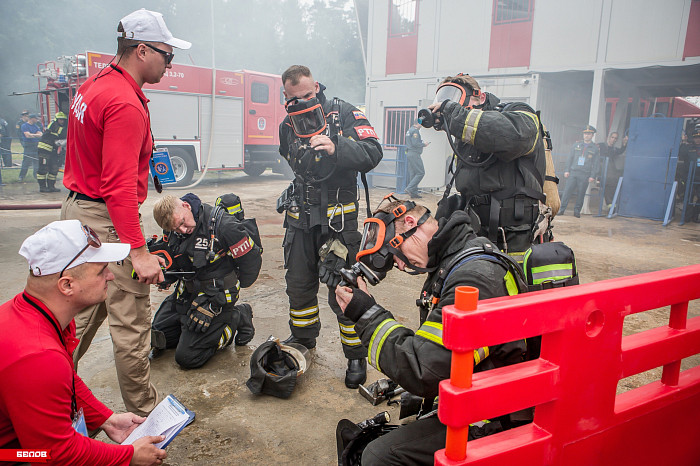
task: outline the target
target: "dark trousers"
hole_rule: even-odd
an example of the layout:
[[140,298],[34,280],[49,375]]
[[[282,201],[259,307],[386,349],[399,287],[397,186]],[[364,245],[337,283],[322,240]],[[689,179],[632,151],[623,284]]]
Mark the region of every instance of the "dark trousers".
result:
[[[287,228],[283,245],[284,249],[286,290],[290,305],[289,313],[290,317],[289,324],[293,336],[302,339],[318,338],[321,326],[318,303],[319,278],[318,274],[319,250],[332,233],[348,248],[348,256],[353,263],[359,248],[361,233],[355,230],[336,233],[331,231],[324,235],[319,225],[307,231],[293,227]],[[366,357],[366,352],[354,328],[354,323],[345,317],[336,301],[335,288],[328,287],[328,304],[336,315],[339,327],[343,351],[347,359],[360,359]]]
[[25,150],[19,175],[19,179],[23,179],[26,175],[30,166],[32,167],[33,173],[33,177],[36,178],[38,169],[38,156],[36,148],[32,151],[28,150],[25,146]]
[[11,147],[12,137],[3,137],[0,143],[0,153],[4,167],[12,167],[12,156]]
[[418,186],[425,174],[424,165],[420,154],[417,153],[407,152],[407,169],[408,167],[407,185],[404,192],[411,194],[416,194],[418,190]]
[[37,181],[38,180],[56,181],[58,170],[58,162],[59,156],[55,153],[51,153],[51,154],[39,156],[38,164],[38,168],[36,174]]
[[567,182],[561,201],[561,207],[559,213],[563,214],[567,207],[569,201],[572,195],[576,195],[577,197],[576,203],[574,207],[574,215],[579,216],[585,199],[585,195],[589,181],[589,174],[572,172],[567,180]]
[[232,340],[238,328],[241,315],[238,305],[226,305],[218,316],[214,317],[209,328],[203,333],[190,331],[187,327],[189,319],[187,312],[190,306],[190,298],[177,299],[175,292],[164,300],[154,317],[152,328],[163,332],[166,337],[166,348],[175,348],[175,360],[183,368],[188,369],[201,367],[228,341]]

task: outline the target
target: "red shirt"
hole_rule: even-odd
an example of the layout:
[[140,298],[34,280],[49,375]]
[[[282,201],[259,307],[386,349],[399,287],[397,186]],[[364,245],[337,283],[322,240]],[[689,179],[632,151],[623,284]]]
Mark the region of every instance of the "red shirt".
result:
[[110,216],[121,242],[131,244],[132,249],[146,244],[139,225],[139,205],[147,198],[148,182],[148,165],[152,150],[152,139],[150,129],[150,118],[147,106],[148,100],[130,74],[117,65],[103,70],[97,78],[91,78],[81,86],[72,103],[69,114],[66,160],[63,182],[66,188],[86,195],[92,198],[101,198],[105,200]]
[[[73,320],[61,333],[67,346],[63,346],[56,330],[60,325],[51,312],[43,303],[24,292],[17,295],[0,307],[0,398],[0,448],[50,449],[51,464],[128,465],[133,455],[133,447],[105,443],[84,436],[76,432],[71,425],[72,376],[75,375],[75,388],[78,408],[83,408],[88,429],[97,429],[113,412],[98,400],[75,372],[71,355],[78,342],[75,336],[75,325]],[[55,328],[27,299],[42,308],[58,327]]]

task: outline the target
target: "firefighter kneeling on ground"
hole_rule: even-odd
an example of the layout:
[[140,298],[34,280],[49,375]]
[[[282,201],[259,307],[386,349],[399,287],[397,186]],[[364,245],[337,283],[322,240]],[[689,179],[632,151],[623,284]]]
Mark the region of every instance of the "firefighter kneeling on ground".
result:
[[176,282],[175,291],[165,299],[156,313],[152,326],[152,357],[156,357],[162,349],[176,347],[175,360],[182,368],[197,368],[206,363],[217,351],[234,343],[241,346],[250,342],[254,335],[252,307],[245,303],[236,305],[240,288],[250,287],[257,279],[262,263],[262,248],[258,231],[254,219],[245,219],[239,196],[231,194],[219,197],[215,206],[202,203],[196,195],[189,193],[179,199],[173,196],[165,196],[156,203],[153,210],[154,219],[164,231],[164,240],[148,246],[150,251],[157,254],[167,252],[172,260],[172,266],[165,272],[166,284]]
[[[369,443],[362,454],[362,464],[392,465],[397,464],[433,464],[433,456],[436,451],[445,447],[446,426],[439,421],[436,407],[433,403],[439,392],[439,382],[450,377],[451,352],[442,343],[442,307],[454,303],[455,288],[466,285],[478,288],[480,300],[517,293],[517,286],[510,270],[497,261],[492,262],[485,254],[451,264],[456,257],[469,248],[496,248],[487,238],[477,237],[472,228],[469,215],[463,211],[456,211],[447,218],[434,219],[426,207],[391,197],[390,202],[379,207],[374,216],[366,221],[358,261],[375,273],[369,278],[381,278],[395,265],[402,271],[428,273],[420,298],[420,328],[414,331],[400,324],[389,311],[379,305],[369,293],[361,272],[357,280],[357,287],[339,286],[336,291],[337,299],[346,317],[355,322],[355,328],[364,346],[368,348],[369,363],[411,393],[424,398],[422,410],[417,420],[383,435]],[[527,346],[525,339],[481,349],[474,352],[475,373],[524,361]],[[529,422],[530,417],[518,422],[515,415],[506,415],[470,426],[469,439],[477,438]],[[440,299],[433,299],[437,293]]]
[[36,177],[40,188],[40,192],[45,193],[61,191],[55,187],[59,165],[59,152],[61,149],[65,150],[67,134],[67,117],[65,113],[61,112],[57,112],[54,120],[43,134],[38,145],[38,168]]

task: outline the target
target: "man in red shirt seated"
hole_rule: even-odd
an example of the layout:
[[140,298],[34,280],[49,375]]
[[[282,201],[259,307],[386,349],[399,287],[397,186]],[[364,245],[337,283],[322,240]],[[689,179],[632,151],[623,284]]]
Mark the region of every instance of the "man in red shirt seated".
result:
[[131,413],[116,414],[98,400],[75,372],[72,357],[76,345],[74,316],[82,309],[106,299],[107,283],[115,277],[107,266],[109,262],[122,261],[130,251],[130,244],[102,243],[92,229],[76,220],[52,222],[25,240],[19,253],[27,259],[30,269],[25,290],[0,307],[0,381],[0,449],[38,449],[50,451],[50,464],[146,465],[161,464],[167,453],[153,445],[164,440],[163,436],[146,436],[129,445],[107,444],[82,435],[74,424],[83,425],[83,431],[100,428],[115,442],[122,442],[144,418]]

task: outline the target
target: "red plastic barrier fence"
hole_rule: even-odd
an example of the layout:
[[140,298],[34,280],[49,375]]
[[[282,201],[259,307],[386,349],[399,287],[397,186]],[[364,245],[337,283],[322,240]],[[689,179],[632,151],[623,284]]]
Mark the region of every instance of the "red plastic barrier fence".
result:
[[[700,298],[700,264],[680,268],[528,294],[512,298],[498,298],[480,302],[476,310],[464,313],[453,306],[444,308],[444,344],[454,352],[470,354],[476,348],[542,335],[541,359],[474,374],[469,388],[459,388],[450,379],[440,383],[439,419],[453,432],[462,431],[471,423],[535,406],[534,423],[459,445],[460,436],[449,438],[446,448],[435,453],[435,463],[439,465],[635,465],[700,465],[700,365],[681,372],[681,360],[700,353],[700,317],[688,318],[688,302]],[[670,305],[669,325],[623,337],[623,323],[626,316]],[[617,384],[621,379],[662,366],[662,379],[617,395]]]

